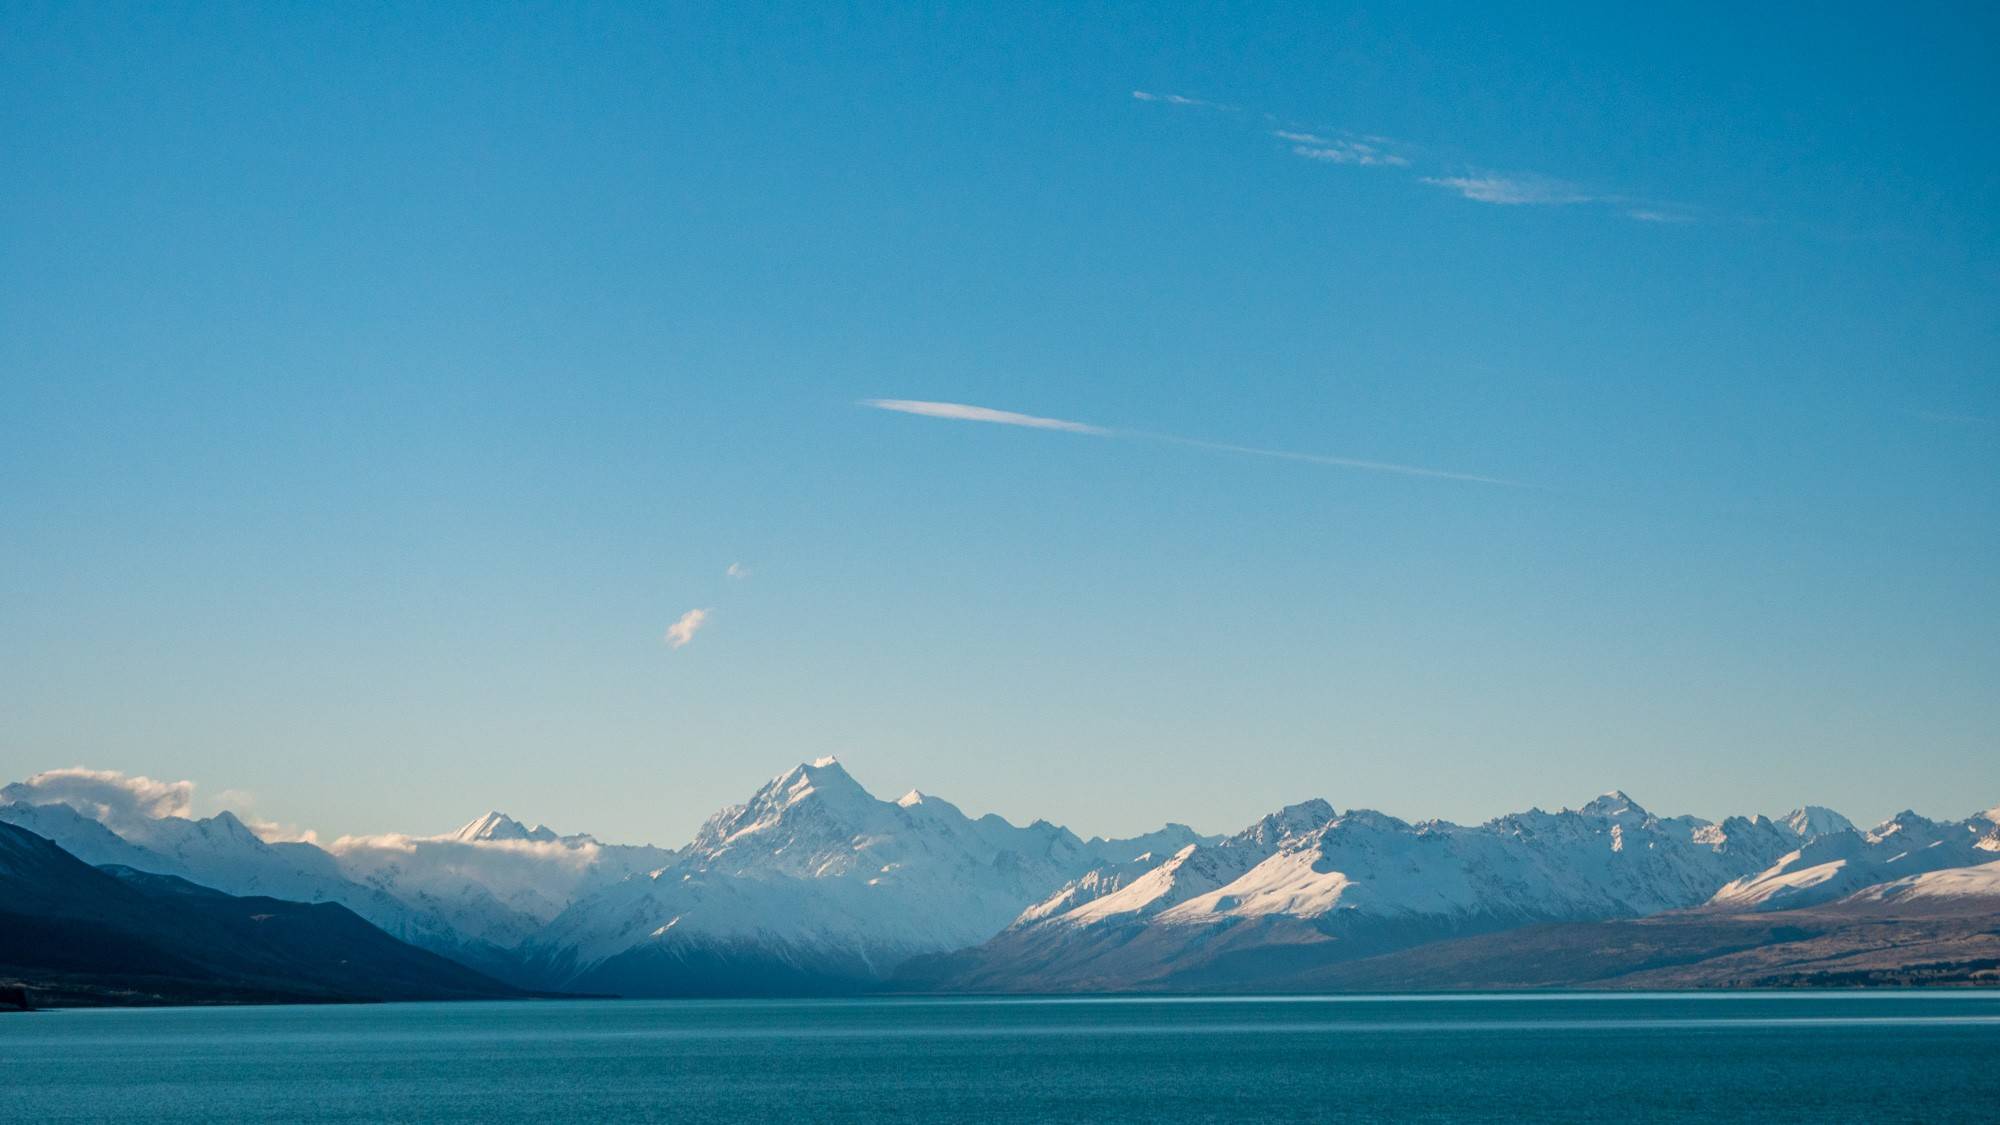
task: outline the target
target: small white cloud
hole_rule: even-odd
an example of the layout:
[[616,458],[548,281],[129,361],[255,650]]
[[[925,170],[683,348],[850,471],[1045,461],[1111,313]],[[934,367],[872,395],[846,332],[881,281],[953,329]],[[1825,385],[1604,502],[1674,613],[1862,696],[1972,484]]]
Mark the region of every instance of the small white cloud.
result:
[[667,629],[664,640],[672,648],[677,650],[691,642],[695,634],[705,624],[710,612],[708,609],[697,608],[687,611]]
[[117,830],[121,824],[128,826],[166,817],[191,817],[195,786],[192,781],[158,781],[142,776],[129,776],[117,771],[73,767],[46,771],[0,788],[0,803],[64,804]]
[[750,569],[739,562],[732,562],[726,569],[725,574],[727,578],[740,580],[749,577],[751,573]]
[[1101,435],[1109,433],[1104,428],[1080,422],[1036,416],[959,403],[892,399],[869,399],[862,401],[862,405],[884,410],[931,417]]
[[1422,182],[1451,190],[1470,200],[1497,205],[1563,205],[1595,202],[1598,198],[1562,181],[1534,175],[1481,174],[1467,177],[1423,177]]

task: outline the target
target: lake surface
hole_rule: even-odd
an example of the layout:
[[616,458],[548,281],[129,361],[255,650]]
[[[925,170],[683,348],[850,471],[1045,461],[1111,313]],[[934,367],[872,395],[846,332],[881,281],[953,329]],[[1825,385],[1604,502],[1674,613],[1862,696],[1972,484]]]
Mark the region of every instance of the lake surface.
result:
[[748,1120],[775,1121],[1527,1120],[1990,1121],[2000,1112],[2000,992],[1789,992],[1202,999],[927,999],[561,1002],[76,1011],[0,1016],[0,1120],[105,1122],[382,1121],[431,1122]]

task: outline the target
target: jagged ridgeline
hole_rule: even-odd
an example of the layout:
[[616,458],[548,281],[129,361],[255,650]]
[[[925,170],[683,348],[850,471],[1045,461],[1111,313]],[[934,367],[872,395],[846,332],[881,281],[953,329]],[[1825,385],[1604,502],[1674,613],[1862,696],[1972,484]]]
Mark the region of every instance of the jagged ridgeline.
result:
[[894,801],[874,798],[831,757],[776,776],[741,805],[721,810],[681,849],[610,844],[489,813],[446,835],[347,837],[325,844],[265,841],[228,812],[207,819],[121,814],[108,805],[59,798],[47,774],[0,789],[0,818],[48,839],[86,863],[176,877],[223,893],[342,905],[394,937],[523,988],[631,995],[803,994],[881,989],[1016,990],[1232,989],[1787,982],[1865,983],[1917,963],[1949,966],[1939,979],[1975,979],[2000,952],[1991,921],[2000,910],[2000,809],[1947,823],[1905,813],[1865,832],[1825,808],[1721,820],[1657,816],[1616,791],[1562,812],[1527,811],[1471,826],[1399,818],[1314,800],[1286,807],[1229,836],[1205,836],[1179,824],[1127,840],[1087,839],[1043,820],[1022,826],[913,791]]

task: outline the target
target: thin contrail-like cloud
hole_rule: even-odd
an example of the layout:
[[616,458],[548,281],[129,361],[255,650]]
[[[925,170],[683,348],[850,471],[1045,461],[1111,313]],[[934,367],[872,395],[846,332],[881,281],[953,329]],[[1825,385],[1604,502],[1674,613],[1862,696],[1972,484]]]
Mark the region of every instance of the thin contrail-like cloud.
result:
[[1522,488],[1533,487],[1522,482],[1475,474],[1379,461],[1210,441],[1169,434],[1115,429],[1077,421],[1043,417],[959,403],[897,399],[865,399],[860,404],[872,408],[929,417],[1043,429],[1105,437],[1121,437],[1166,443],[1208,450],[1390,474]]
[[867,399],[861,405],[903,413],[965,421],[974,421],[1106,436],[1111,431],[1079,422],[1048,418],[964,404],[900,399]]
[[1471,482],[1519,488],[1533,487],[1522,482],[1488,476],[1386,462],[1294,451],[1263,448],[1193,439],[1174,435],[1132,432],[1128,436],[1209,450],[1400,475]]

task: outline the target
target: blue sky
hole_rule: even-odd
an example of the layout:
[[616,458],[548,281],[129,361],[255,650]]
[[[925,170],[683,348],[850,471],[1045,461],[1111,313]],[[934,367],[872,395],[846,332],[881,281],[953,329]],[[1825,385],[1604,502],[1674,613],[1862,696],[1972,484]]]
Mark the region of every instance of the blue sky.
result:
[[[1174,818],[1219,831],[1302,797],[1467,820],[1621,787],[1660,812],[1776,811],[1811,800],[1869,819],[1906,807],[1956,816],[2000,801],[2000,87],[1990,9],[1459,10],[1030,8],[899,16],[793,8],[12,5],[0,19],[0,587],[0,774],[83,763],[248,792],[255,814],[326,831],[439,830],[491,807],[607,838],[680,842],[706,814],[794,762],[833,752],[885,796],[914,785],[979,810],[1122,833]],[[870,408],[868,399],[962,404],[1109,430],[1021,426]],[[1415,467],[1513,484],[1388,472],[1216,446]],[[667,630],[692,609],[707,615],[677,648]]]

